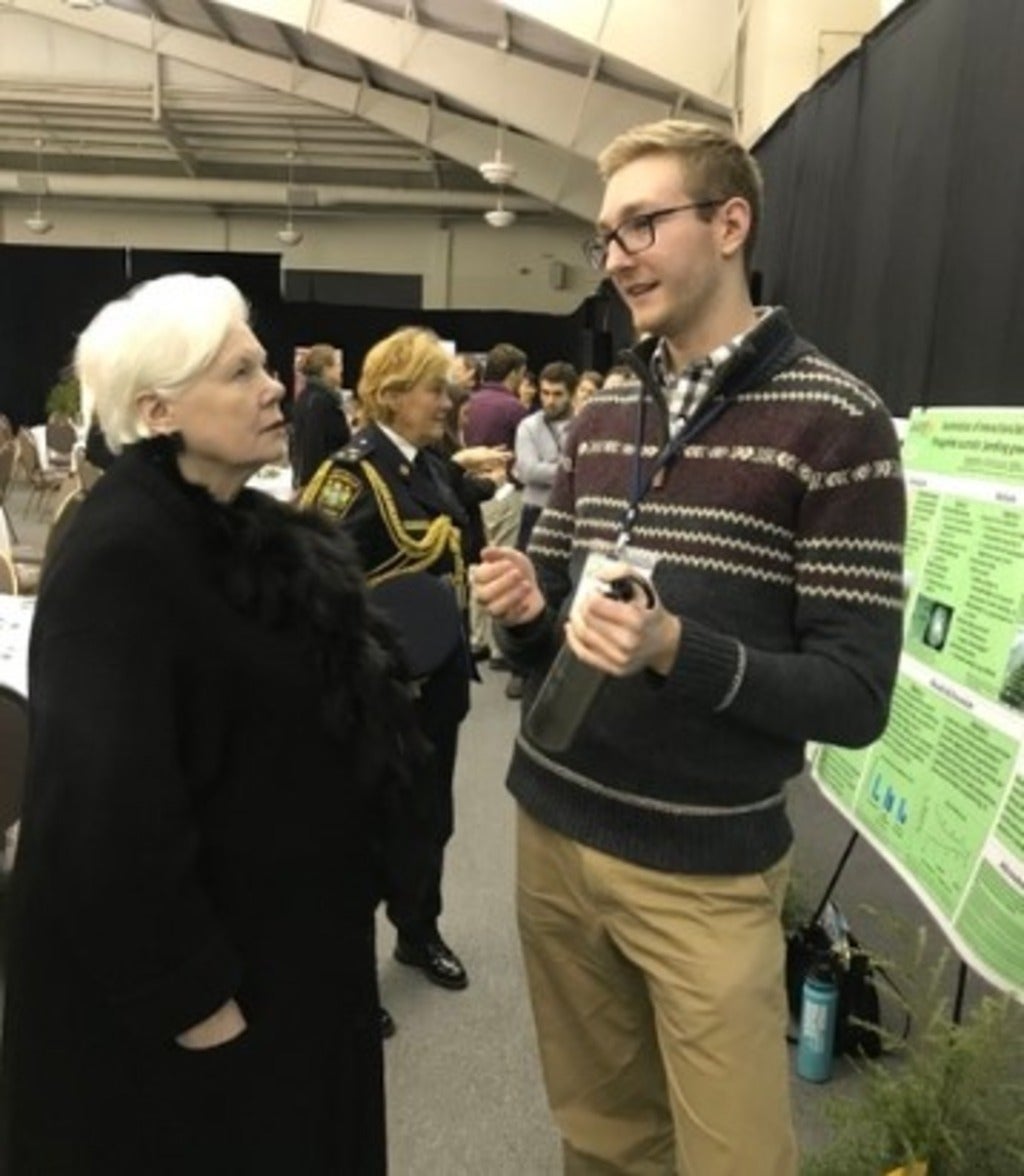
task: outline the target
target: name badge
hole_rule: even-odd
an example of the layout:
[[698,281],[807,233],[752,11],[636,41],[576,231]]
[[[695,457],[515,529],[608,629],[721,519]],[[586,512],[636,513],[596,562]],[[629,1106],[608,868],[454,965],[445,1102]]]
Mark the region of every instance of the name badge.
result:
[[596,592],[605,593],[604,586],[609,578],[606,574],[609,569],[626,565],[634,576],[644,581],[653,588],[653,576],[657,561],[655,553],[639,548],[627,547],[623,551],[612,555],[596,552],[589,553],[583,567],[570,610],[570,617],[577,620],[582,603]]

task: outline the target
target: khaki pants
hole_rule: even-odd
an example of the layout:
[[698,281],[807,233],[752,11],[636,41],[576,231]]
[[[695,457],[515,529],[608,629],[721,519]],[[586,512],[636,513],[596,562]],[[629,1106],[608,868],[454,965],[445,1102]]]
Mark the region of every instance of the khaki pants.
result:
[[[522,492],[516,489],[500,498],[495,497],[481,504],[481,514],[484,525],[486,541],[489,546],[515,547],[517,541],[522,505]],[[470,630],[471,644],[475,647],[490,646],[494,655],[498,652],[492,640],[492,622],[486,611],[477,605],[475,597],[471,597],[470,608]]]
[[789,856],[763,874],[719,877],[671,874],[640,867],[588,848],[541,825],[520,809],[518,827],[518,920],[549,1103],[563,1139],[566,1173],[576,1176],[793,1176],[798,1166],[789,1099],[783,940],[779,916],[789,872]]

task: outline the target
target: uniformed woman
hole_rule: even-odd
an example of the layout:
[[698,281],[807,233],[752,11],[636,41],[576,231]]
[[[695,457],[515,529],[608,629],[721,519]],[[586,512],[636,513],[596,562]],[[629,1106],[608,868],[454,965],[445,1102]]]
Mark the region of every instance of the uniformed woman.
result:
[[374,599],[392,616],[419,690],[416,708],[422,732],[432,747],[432,758],[421,784],[426,845],[391,862],[387,912],[397,931],[395,959],[421,969],[429,980],[448,989],[462,989],[468,984],[467,970],[439,933],[444,849],[454,829],[452,790],[459,724],[468,710],[470,666],[464,621],[467,600],[468,524],[467,504],[474,492],[461,469],[432,448],[442,439],[450,403],[446,383],[450,360],[431,331],[405,327],[375,345],[366,356],[357,393],[368,423],[347,446],[322,465],[303,494],[302,503],[342,522],[357,544]]

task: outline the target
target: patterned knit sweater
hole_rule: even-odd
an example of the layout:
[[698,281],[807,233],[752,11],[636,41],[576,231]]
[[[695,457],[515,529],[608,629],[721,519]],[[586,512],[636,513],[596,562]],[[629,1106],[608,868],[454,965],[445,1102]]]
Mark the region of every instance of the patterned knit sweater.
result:
[[[678,656],[667,678],[649,672],[608,682],[569,751],[553,759],[519,735],[507,784],[524,807],[542,823],[587,845],[651,868],[696,873],[746,873],[764,870],[786,852],[792,837],[784,806],[783,783],[802,769],[805,740],[860,746],[878,737],[885,723],[899,655],[902,611],[901,574],[905,508],[898,444],[890,417],[875,392],[795,336],[784,310],[769,312],[720,371],[677,459],[641,502],[631,543],[658,556],[654,582],[663,604],[683,622]],[[649,471],[669,436],[664,399],[649,377],[651,343],[632,353],[639,381],[597,394],[572,425],[564,465],[529,547],[549,609],[534,622],[498,633],[505,652],[526,674],[525,714],[560,641],[562,622],[587,552],[613,549],[632,486],[641,387],[648,399],[641,463]]]

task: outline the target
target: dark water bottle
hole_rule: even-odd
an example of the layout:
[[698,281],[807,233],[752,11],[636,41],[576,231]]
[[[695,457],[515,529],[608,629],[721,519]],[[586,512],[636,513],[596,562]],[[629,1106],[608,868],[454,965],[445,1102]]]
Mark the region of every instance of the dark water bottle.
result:
[[[569,748],[608,678],[604,672],[582,661],[564,644],[555,659],[524,721],[524,732],[531,743],[547,753],[561,753]],[[624,576],[607,582],[601,589],[610,598],[625,601],[632,600],[638,587],[646,594],[648,607],[653,607],[655,599],[653,591],[645,580],[632,576]]]
[[802,990],[802,1001],[796,1067],[798,1075],[807,1081],[824,1082],[831,1078],[838,1005],[838,989],[833,971],[825,961],[813,965],[806,976]]

